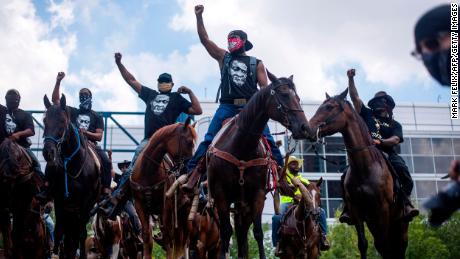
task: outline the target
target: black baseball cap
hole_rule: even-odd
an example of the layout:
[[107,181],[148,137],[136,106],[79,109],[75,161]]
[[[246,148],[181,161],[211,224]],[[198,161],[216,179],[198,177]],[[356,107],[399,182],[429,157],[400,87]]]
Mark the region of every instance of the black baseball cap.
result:
[[392,97],[385,92],[383,91],[379,91],[381,92],[377,92],[371,100],[369,100],[368,105],[370,107],[372,107],[375,102],[381,98],[385,98],[388,105],[391,109],[394,109],[395,105],[395,103]]
[[243,40],[245,41],[245,51],[247,51],[253,48],[253,45],[248,39],[247,33],[241,30],[233,30],[228,34],[228,38],[230,38],[232,36],[238,36]]
[[436,39],[439,32],[450,32],[450,4],[445,4],[434,8],[430,10],[420,17],[415,26],[414,32],[415,38],[415,44],[419,50],[419,42],[424,39]]
[[131,162],[127,160],[125,160],[117,164],[119,169],[121,170],[122,167],[129,166]]
[[161,74],[160,74],[157,81],[159,82],[157,83],[171,83],[173,82],[172,77],[169,73],[163,73]]

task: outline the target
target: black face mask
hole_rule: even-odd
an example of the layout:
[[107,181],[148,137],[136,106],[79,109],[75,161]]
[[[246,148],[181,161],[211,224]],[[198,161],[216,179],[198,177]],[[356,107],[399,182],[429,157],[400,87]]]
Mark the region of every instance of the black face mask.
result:
[[422,59],[431,76],[435,78],[441,85],[449,86],[451,81],[450,75],[451,71],[451,58],[450,54],[452,49],[448,48],[450,49],[442,50],[429,54],[422,54]]
[[20,102],[20,97],[16,95],[8,95],[5,97],[6,101],[6,105],[9,110],[14,110],[18,109]]
[[80,94],[79,98],[80,100],[80,104],[79,106],[80,110],[84,111],[88,111],[91,110],[92,106],[92,97],[89,95],[84,94]]

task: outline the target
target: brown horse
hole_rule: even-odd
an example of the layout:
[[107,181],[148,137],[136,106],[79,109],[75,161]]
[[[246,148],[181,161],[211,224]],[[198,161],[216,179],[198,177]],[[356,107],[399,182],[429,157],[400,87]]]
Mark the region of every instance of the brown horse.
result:
[[285,252],[280,257],[284,259],[297,258],[305,258],[312,259],[319,258],[320,252],[319,248],[320,240],[318,220],[320,213],[321,194],[320,189],[322,179],[321,177],[317,183],[310,183],[306,188],[297,178],[293,178],[292,181],[298,187],[302,196],[299,204],[292,205],[285,215],[282,220],[279,232],[280,241],[280,249]]
[[217,210],[208,206],[207,205],[207,201],[198,199],[200,194],[196,191],[189,216],[187,225],[189,236],[189,242],[190,256],[191,258],[210,259],[217,258],[220,246],[220,241],[218,221]]
[[120,257],[126,259],[138,259],[142,258],[142,244],[135,232],[134,228],[128,214],[125,212],[121,212],[120,216],[122,228],[122,235],[120,249]]
[[0,146],[0,178],[11,200],[9,208],[13,215],[12,234],[12,258],[45,258],[48,251],[46,238],[45,227],[43,220],[39,202],[34,198],[43,185],[43,180],[38,174],[33,171],[32,165],[32,161],[25,149],[9,139],[5,139]]
[[105,258],[116,259],[119,257],[121,238],[122,240],[122,226],[121,219],[118,215],[114,220],[112,220],[98,213],[95,216],[92,225],[94,235],[87,238],[85,243],[87,258]]
[[45,94],[44,101],[46,109],[44,120],[44,142],[43,155],[47,163],[46,173],[51,175],[54,183],[53,190],[56,220],[54,253],[58,253],[58,250],[61,246],[61,241],[63,241],[63,249],[62,253],[64,258],[75,258],[77,249],[80,249],[80,258],[86,258],[85,245],[85,241],[87,237],[86,225],[90,218],[90,210],[94,207],[97,198],[100,193],[100,182],[99,165],[92,155],[93,154],[85,138],[71,122],[66,106],[66,99],[63,94],[58,105],[52,105]]
[[240,113],[219,131],[208,152],[207,168],[210,202],[217,208],[220,224],[221,246],[220,258],[225,258],[229,248],[229,241],[232,234],[232,228],[230,222],[230,205],[234,202],[236,210],[235,217],[236,221],[235,226],[238,244],[238,258],[248,258],[248,251],[247,234],[250,226],[262,212],[265,199],[268,168],[272,165],[269,155],[260,144],[260,138],[268,120],[272,119],[281,123],[292,132],[294,138],[306,138],[309,134],[308,122],[302,109],[292,78],[277,78],[269,72],[268,74],[272,84],[262,89],[251,98],[249,102]]
[[[163,239],[164,248],[167,252],[168,258],[178,258],[185,252],[186,240],[184,236],[182,237],[175,235],[175,220],[171,220],[169,216],[163,213],[165,206],[172,206],[170,202],[165,202],[164,192],[168,189],[175,179],[175,171],[180,171],[184,166],[185,161],[191,157],[196,137],[196,133],[194,129],[190,124],[190,118],[184,123],[178,123],[166,126],[160,129],[150,138],[149,142],[139,157],[135,164],[133,172],[130,179],[131,183],[131,189],[134,198],[136,211],[141,222],[142,228],[142,235],[144,243],[144,258],[151,258],[153,242],[150,220],[150,215],[160,215],[161,228]],[[186,217],[189,215],[184,212],[178,211],[176,215]],[[165,162],[166,153],[173,163]]]
[[344,139],[350,166],[344,180],[344,201],[350,209],[350,213],[358,234],[358,244],[362,259],[366,258],[367,244],[364,229],[365,222],[373,236],[376,249],[384,258],[404,258],[408,240],[407,234],[408,228],[408,223],[402,220],[402,202],[395,202],[399,199],[393,189],[393,180],[390,166],[380,151],[373,144],[367,126],[360,116],[346,99],[348,89],[339,95],[331,98],[326,94],[326,99],[318,109],[310,122],[311,127],[317,131],[317,137],[328,136],[340,132]]

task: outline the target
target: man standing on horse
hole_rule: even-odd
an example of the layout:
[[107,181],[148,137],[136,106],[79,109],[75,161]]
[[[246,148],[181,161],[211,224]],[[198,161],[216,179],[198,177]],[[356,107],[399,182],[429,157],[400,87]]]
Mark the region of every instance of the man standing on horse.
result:
[[[354,82],[355,70],[351,69],[346,72],[349,80],[349,91],[355,109],[360,115],[365,122],[370,132],[374,145],[386,155],[394,170],[397,175],[393,175],[395,181],[399,182],[401,188],[400,192],[402,195],[404,206],[404,219],[410,221],[419,214],[418,209],[414,208],[410,200],[410,196],[413,188],[413,181],[408,168],[401,156],[398,155],[395,149],[399,143],[404,142],[402,127],[393,117],[393,110],[395,106],[395,102],[391,96],[382,91],[377,92],[374,97],[368,103],[369,108],[365,106],[359,96]],[[340,222],[351,223],[351,219],[348,214],[348,210],[345,205],[343,212],[339,219]],[[341,179],[343,184],[344,174]]]
[[36,173],[40,175],[40,177],[45,178],[39,162],[37,158],[30,148],[31,144],[30,137],[35,135],[33,119],[31,114],[19,108],[20,101],[21,97],[19,92],[13,88],[7,91],[5,98],[6,100],[6,110],[4,106],[0,107],[0,118],[2,118],[1,123],[3,123],[3,127],[0,131],[0,137],[4,138],[7,137],[24,148],[27,152],[32,161],[32,167]]
[[[70,121],[78,128],[80,133],[86,137],[94,146],[95,150],[101,161],[101,173],[102,195],[106,196],[110,194],[111,172],[112,164],[106,153],[96,142],[101,141],[103,135],[104,123],[101,115],[92,110],[92,92],[87,88],[82,88],[79,92],[79,96],[80,104],[78,109],[67,105],[70,117]],[[65,72],[59,72],[56,78],[56,83],[52,95],[52,103],[59,106],[60,100],[60,83],[65,76]],[[46,176],[46,182],[45,184],[48,188],[38,196],[41,199],[47,199],[49,195],[48,191],[50,184],[52,187],[53,175],[47,175],[54,170],[48,170]]]
[[[146,104],[146,108],[144,124],[144,139],[139,143],[127,172],[122,175],[119,186],[112,195],[113,199],[103,203],[103,209],[107,215],[113,216],[117,211],[115,207],[120,208],[126,200],[126,196],[129,186],[129,178],[132,173],[135,163],[139,155],[148,143],[150,138],[156,131],[165,126],[174,124],[181,113],[185,113],[191,115],[200,115],[202,111],[199,101],[193,92],[188,87],[182,86],[178,88],[177,92],[171,92],[174,85],[171,74],[165,73],[158,76],[158,91],[154,90],[143,85],[135,79],[133,75],[129,72],[121,62],[122,56],[120,53],[115,53],[115,61],[123,78],[129,86],[133,89]],[[188,94],[191,102],[182,97],[181,94]],[[114,205],[119,204],[119,206]]]
[[[288,210],[288,208],[296,202],[297,204],[301,199],[301,193],[298,187],[297,189],[292,182],[292,179],[295,178],[299,179],[301,183],[306,186],[310,184],[309,180],[304,178],[299,173],[301,166],[303,163],[303,159],[300,159],[294,156],[289,156],[288,163],[286,170],[286,180],[292,192],[291,195],[281,195],[281,208],[280,215],[273,215],[272,220],[272,237],[273,245],[276,246],[278,255],[282,253],[279,249],[278,244],[278,230],[283,216]],[[319,220],[321,241],[320,248],[322,250],[327,250],[331,247],[327,239],[327,234],[328,230],[325,211],[321,207],[321,212]]]
[[[209,38],[204,25],[202,14],[204,10],[204,5],[197,5],[195,8],[198,34],[201,42],[211,57],[218,61],[221,72],[221,84],[218,91],[221,91],[220,104],[211,122],[205,137],[204,141],[200,143],[193,157],[189,162],[187,166],[188,172],[190,176],[185,188],[190,190],[195,186],[201,175],[196,169],[200,160],[205,154],[209,146],[216,135],[221,128],[224,121],[238,114],[239,112],[254,94],[258,91],[257,84],[261,87],[266,87],[268,83],[266,71],[262,61],[250,56],[246,56],[246,51],[250,50],[253,46],[245,32],[240,30],[235,30],[229,33],[228,38],[228,51],[219,47],[212,41]],[[279,166],[283,166],[283,161],[282,156],[271,135],[268,126],[264,129],[264,134],[270,145],[274,156]]]

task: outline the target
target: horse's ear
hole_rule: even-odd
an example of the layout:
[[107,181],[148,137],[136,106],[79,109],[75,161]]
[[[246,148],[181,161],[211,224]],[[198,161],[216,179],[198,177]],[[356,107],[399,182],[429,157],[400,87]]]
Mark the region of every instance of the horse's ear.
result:
[[289,76],[289,78],[288,79],[293,82],[293,75]]
[[347,88],[339,95],[340,99],[343,99],[343,101],[346,97],[348,93],[348,88]]
[[61,109],[65,111],[66,109],[66,98],[64,94],[63,93],[60,99],[60,103]]
[[323,180],[322,176],[316,183],[316,185],[319,189],[321,185],[323,181]]
[[326,95],[326,99],[330,99],[331,98],[327,92],[324,94]]
[[274,75],[267,69],[267,71],[266,69],[267,75],[269,79],[272,83],[274,83],[278,81],[278,78]]
[[51,104],[46,94],[45,94],[43,99],[44,101],[45,108],[47,109],[52,106],[51,105]]
[[191,117],[189,116],[188,116],[184,124],[184,128],[186,128],[190,125],[191,121]]

